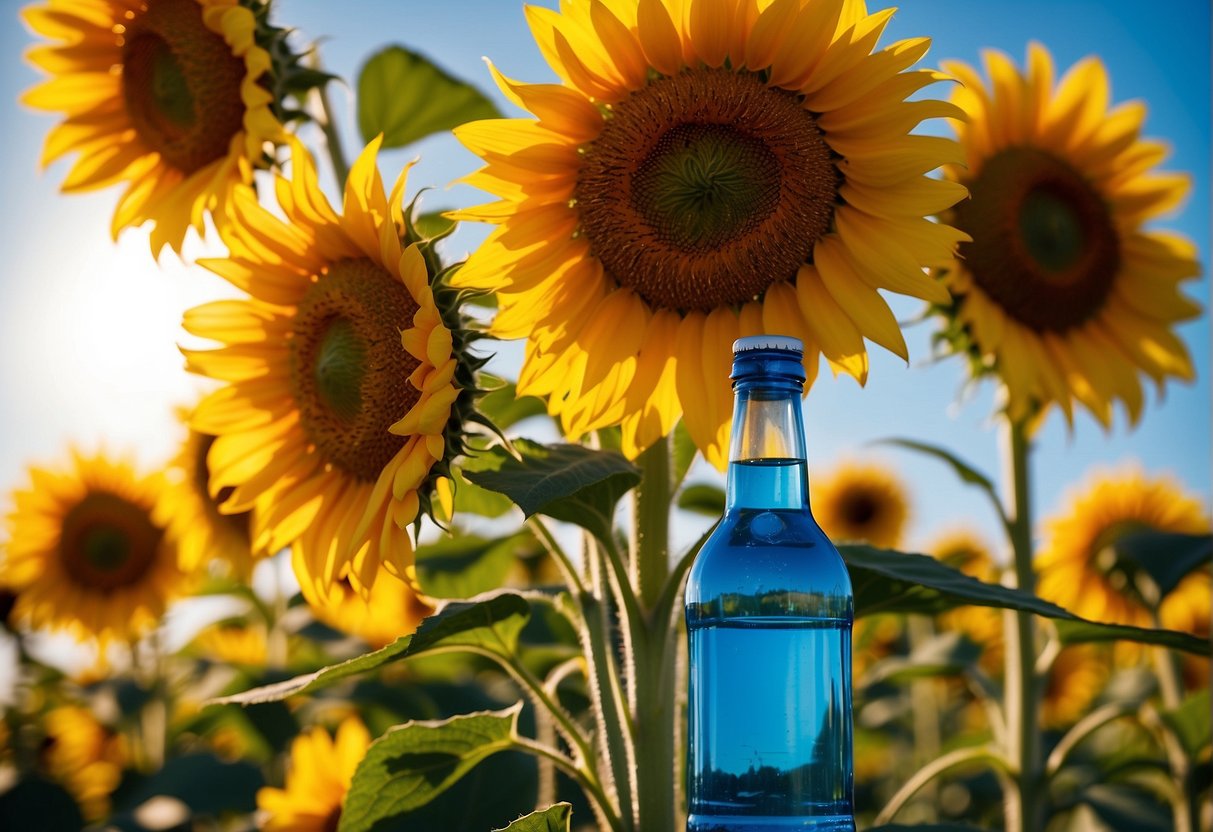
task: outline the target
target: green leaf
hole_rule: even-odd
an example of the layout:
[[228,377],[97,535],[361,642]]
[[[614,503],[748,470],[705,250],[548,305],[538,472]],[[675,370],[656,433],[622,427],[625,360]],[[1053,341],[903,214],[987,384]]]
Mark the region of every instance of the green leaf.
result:
[[1160,598],[1171,592],[1183,578],[1196,569],[1208,566],[1213,556],[1213,535],[1204,534],[1196,535],[1167,533],[1151,530],[1125,534],[1114,542],[1113,548],[1119,562],[1144,572],[1158,588]]
[[1114,832],[1170,832],[1174,828],[1169,808],[1159,801],[1157,797],[1142,789],[1126,783],[1116,784],[1094,784],[1083,791],[1080,799]]
[[870,685],[885,682],[904,682],[919,678],[957,675],[975,663],[982,653],[981,646],[968,639],[963,633],[947,632],[933,637],[921,644],[914,647],[909,656],[895,656],[876,662],[862,680],[863,684]]
[[521,702],[505,710],[480,712],[438,721],[414,721],[394,728],[372,743],[355,773],[346,797],[338,828],[339,832],[370,832],[381,821],[422,807],[447,789],[482,760],[493,754],[514,747]]
[[914,440],[899,438],[880,439],[874,444],[887,444],[918,452],[935,458],[948,464],[963,482],[977,487],[987,494],[1004,526],[1008,525],[1008,520],[994,485],[989,477],[944,448]]
[[675,427],[673,435],[673,476],[670,488],[675,489],[681,484],[694,461],[698,450],[685,425],[684,421],[680,419]]
[[1207,688],[1190,696],[1178,707],[1161,715],[1164,721],[1179,738],[1189,757],[1196,759],[1201,750],[1208,747],[1213,740],[1211,736],[1211,709],[1210,692]]
[[424,592],[432,597],[444,599],[466,599],[501,587],[513,564],[520,539],[518,535],[488,540],[475,535],[462,534],[418,547],[415,554],[417,577]]
[[678,508],[713,517],[718,517],[723,514],[725,506],[725,492],[718,485],[707,483],[692,483],[683,488],[677,499]]
[[443,649],[467,647],[489,650],[500,655],[508,655],[516,649],[519,635],[530,615],[530,602],[518,593],[502,592],[476,601],[447,603],[436,613],[423,621],[415,634],[403,637],[381,649],[320,670],[230,696],[210,700],[209,704],[235,703],[245,705],[282,700],[288,697],[321,689],[353,676],[371,671],[390,663]]
[[571,805],[567,803],[558,803],[543,810],[534,812],[518,819],[507,826],[493,832],[569,832],[571,821]]
[[372,56],[361,69],[358,81],[358,124],[365,144],[382,132],[384,148],[400,147],[440,131],[449,130],[468,121],[501,117],[497,108],[476,88],[452,76],[424,57],[401,46],[388,47]]
[[1210,644],[1208,639],[1201,639],[1187,633],[1089,621],[1075,618],[1055,621],[1060,641],[1064,645],[1118,641],[1127,641],[1158,646],[1206,656],[1210,654]]
[[493,388],[479,400],[479,408],[500,430],[504,430],[522,420],[530,417],[545,415],[547,411],[542,399],[531,396],[519,396],[514,382],[482,374],[482,381]]
[[1029,593],[999,585],[981,582],[927,556],[881,549],[861,544],[842,544],[838,548],[851,574],[857,616],[888,612],[935,614],[963,605],[973,605],[1018,610],[1057,620],[1062,639],[1070,641],[1123,640],[1162,645],[1202,655],[1210,655],[1210,642],[1184,633],[1104,624],[1084,620],[1051,603]]
[[641,475],[638,469],[619,454],[594,450],[577,445],[561,444],[546,446],[526,440],[516,440],[513,447],[522,455],[521,461],[512,457],[504,449],[496,448],[482,456],[495,455],[500,463],[496,471],[464,471],[468,479],[482,487],[507,495],[528,517],[540,513],[583,527],[603,540],[610,540],[615,506],[619,499],[640,481]]
[[260,768],[247,760],[224,761],[211,754],[197,753],[167,760],[163,767],[121,796],[122,808],[133,811],[147,801],[158,796],[173,797],[183,802],[194,815],[218,815],[225,812],[249,813],[256,809],[256,792],[265,783]]
[[481,517],[494,518],[500,517],[511,510],[513,503],[503,495],[483,488],[467,480],[460,468],[451,468],[451,474],[454,490],[454,508],[456,517],[465,514],[473,514]]

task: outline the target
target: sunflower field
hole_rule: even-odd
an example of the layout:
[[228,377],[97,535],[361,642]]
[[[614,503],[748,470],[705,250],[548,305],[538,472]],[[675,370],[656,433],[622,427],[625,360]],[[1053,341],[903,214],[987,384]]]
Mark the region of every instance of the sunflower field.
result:
[[[855,0],[358,0],[28,0],[5,5],[5,271],[0,298],[0,831],[387,832],[391,830],[682,832],[687,829],[687,648],[682,585],[726,502],[735,339],[786,334],[803,342],[811,507],[848,566],[855,597],[852,662],[854,815],[861,831],[1208,832],[1213,829],[1210,661],[1213,608],[1209,288],[1210,7],[1199,0],[1171,4],[906,0],[900,11]],[[777,770],[755,750],[751,781]]]

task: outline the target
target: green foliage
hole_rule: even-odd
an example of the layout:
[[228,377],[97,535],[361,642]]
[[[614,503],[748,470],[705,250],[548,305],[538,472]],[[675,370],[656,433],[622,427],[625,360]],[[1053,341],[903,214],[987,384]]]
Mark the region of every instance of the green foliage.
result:
[[1118,566],[1122,569],[1147,576],[1157,590],[1160,599],[1166,596],[1189,574],[1196,569],[1208,566],[1213,557],[1213,534],[1189,535],[1146,530],[1122,535],[1113,544]]
[[381,649],[317,671],[233,695],[211,700],[211,704],[235,703],[244,705],[276,701],[295,695],[314,692],[356,675],[372,671],[392,662],[452,648],[473,648],[504,655],[511,653],[516,649],[519,635],[530,614],[530,602],[518,593],[502,592],[475,602],[454,602],[446,604],[434,615],[424,620],[413,635],[403,637]]
[[895,656],[882,660],[874,665],[863,680],[867,684],[875,684],[883,682],[904,682],[919,678],[955,675],[976,663],[982,652],[982,647],[958,632],[944,632],[929,639],[914,648],[908,656]]
[[481,380],[489,391],[480,401],[480,409],[500,430],[504,430],[527,418],[545,415],[547,411],[542,399],[531,396],[519,396],[514,382],[483,374]]
[[1213,739],[1211,735],[1211,709],[1210,692],[1207,688],[1190,696],[1178,707],[1162,714],[1162,718],[1178,738],[1189,756],[1195,759],[1200,751],[1209,746]]
[[423,56],[398,45],[390,46],[371,56],[361,69],[358,80],[358,124],[364,143],[383,133],[383,148],[401,147],[437,132],[449,130],[468,121],[500,117],[496,107],[476,88],[450,75]]
[[500,587],[514,563],[518,546],[525,535],[514,535],[502,538],[488,539],[469,534],[459,534],[419,547],[415,552],[417,575],[420,585],[426,594],[440,599],[465,599]]
[[543,810],[534,812],[518,819],[502,829],[494,832],[569,832],[571,821],[571,805],[567,803],[559,803]]
[[482,454],[483,458],[496,458],[496,470],[465,471],[466,477],[474,483],[507,496],[529,517],[540,513],[581,526],[603,541],[611,539],[615,505],[624,494],[639,483],[641,474],[638,469],[619,454],[589,449],[578,445],[562,444],[547,446],[525,440],[518,440],[513,443],[521,459],[512,456],[501,447]]
[[[145,802],[157,796],[166,796],[182,801],[193,816],[217,816],[226,812],[251,813],[256,807],[256,792],[264,783],[260,767],[246,760],[227,762],[207,752],[169,759],[161,769],[125,788],[114,797],[116,805],[132,814]],[[119,812],[117,820],[123,820],[123,813]]]
[[482,760],[493,754],[513,747],[517,740],[517,723],[521,703],[503,710],[476,713],[433,722],[415,721],[396,727],[373,742],[357,769],[346,797],[338,832],[369,832],[382,820],[423,807],[457,781]]
[[879,549],[862,544],[844,544],[838,547],[851,573],[857,616],[891,612],[936,614],[965,604],[1018,610],[1057,620],[1059,633],[1066,642],[1121,640],[1165,646],[1205,656],[1210,652],[1209,642],[1184,633],[1096,623],[1084,620],[1047,601],[1024,591],[976,580],[928,556]]
[[725,506],[725,492],[716,485],[707,483],[692,483],[683,488],[677,499],[678,508],[709,516],[718,517],[723,513]]
[[1101,783],[1089,786],[1083,791],[1081,799],[1107,828],[1115,832],[1171,832],[1174,828],[1170,810],[1151,793],[1145,789],[1126,783],[1109,784]]

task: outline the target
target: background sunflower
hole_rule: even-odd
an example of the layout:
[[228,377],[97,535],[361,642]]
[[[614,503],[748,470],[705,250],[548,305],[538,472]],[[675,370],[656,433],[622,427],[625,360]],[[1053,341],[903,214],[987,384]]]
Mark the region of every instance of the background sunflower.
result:
[[31,30],[55,42],[28,50],[28,60],[55,77],[28,91],[21,100],[30,107],[64,113],[66,119],[49,133],[42,156],[44,166],[73,151],[78,157],[63,183],[63,191],[72,192],[128,183],[110,222],[114,238],[124,229],[152,221],[151,248],[156,255],[166,244],[179,253],[188,228],[203,234],[205,216],[222,201],[233,184],[251,181],[253,167],[260,165],[268,143],[282,140],[282,127],[273,113],[273,96],[262,82],[271,65],[270,54],[255,42],[255,12],[232,0],[118,0],[114,2],[76,3],[53,0],[45,5],[28,5],[21,14]]

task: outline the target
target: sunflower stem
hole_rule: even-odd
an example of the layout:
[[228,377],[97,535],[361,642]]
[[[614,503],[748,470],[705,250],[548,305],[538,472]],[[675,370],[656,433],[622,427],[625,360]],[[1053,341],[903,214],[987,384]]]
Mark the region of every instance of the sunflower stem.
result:
[[[1043,828],[1041,741],[1039,728],[1034,619],[1030,613],[1004,611],[1007,736],[1007,752],[1017,779],[1017,788],[1005,800],[1006,832],[1030,832]],[[1031,445],[1025,419],[1008,419],[1005,428],[1007,471],[1010,477],[1011,505],[1010,539],[1013,555],[1013,586],[1027,592],[1034,592],[1032,537],[1030,462]]]
[[[942,709],[936,679],[928,677],[913,680],[910,687],[913,738],[914,742],[914,765],[917,770],[940,754],[941,744],[940,713]],[[923,615],[911,615],[906,618],[911,655],[916,648],[924,646],[935,634],[934,625],[930,617]],[[929,805],[925,820],[935,822],[937,813],[935,807],[938,789],[933,782],[926,785],[923,791]]]
[[636,728],[636,751],[639,827],[647,832],[674,832],[678,814],[678,753],[681,738],[676,702],[678,685],[677,630],[671,614],[661,602],[670,577],[669,552],[669,532],[672,479],[671,438],[663,437],[638,457],[643,477],[633,496],[633,528],[629,574],[645,623],[635,631],[628,646],[632,652],[629,664],[633,671],[631,704]]

